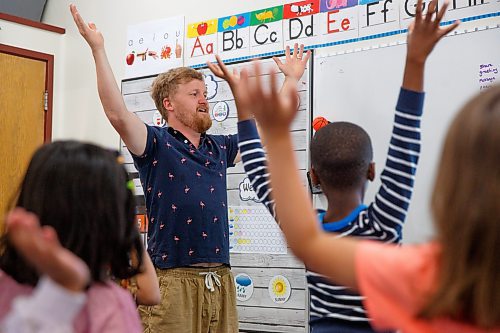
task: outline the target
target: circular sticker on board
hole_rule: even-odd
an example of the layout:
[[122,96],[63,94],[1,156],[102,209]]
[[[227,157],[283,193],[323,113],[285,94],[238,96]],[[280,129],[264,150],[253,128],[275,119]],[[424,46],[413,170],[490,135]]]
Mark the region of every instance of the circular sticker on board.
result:
[[235,275],[236,294],[237,300],[242,301],[246,301],[250,299],[252,297],[254,288],[253,281],[250,276],[246,275],[248,274],[241,273],[236,276]]
[[214,119],[218,122],[222,122],[228,118],[229,112],[229,105],[225,102],[217,102],[213,108],[212,111],[212,115]]
[[159,111],[155,111],[153,115],[152,121],[153,125],[154,126],[158,126],[163,127],[167,124],[166,123],[165,119],[164,119]]
[[287,278],[281,275],[276,275],[270,280],[268,288],[269,294],[274,303],[281,304],[287,302],[291,294],[291,287],[290,283]]

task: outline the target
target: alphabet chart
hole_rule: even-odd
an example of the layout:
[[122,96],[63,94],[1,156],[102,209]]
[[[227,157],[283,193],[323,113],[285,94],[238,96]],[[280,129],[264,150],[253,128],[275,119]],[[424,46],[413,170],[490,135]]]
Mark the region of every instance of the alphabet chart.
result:
[[[281,5],[194,23],[189,23],[187,27],[185,65],[196,67],[200,67],[216,53],[229,62],[238,62],[257,57],[265,57],[279,54],[288,46],[292,47],[296,42],[312,49],[375,39],[404,33],[416,15],[417,0],[302,0]],[[443,20],[444,25],[451,24],[454,20],[459,19],[465,22],[474,21],[479,22],[484,19],[500,16],[500,0],[455,0],[450,3]],[[429,0],[423,0],[423,13],[425,14],[428,8]],[[438,0],[438,8],[444,4],[445,0]]]
[[132,78],[158,74],[168,69],[178,67],[183,65],[184,16],[179,16],[172,18],[148,22],[135,25],[129,26],[127,30],[127,43],[126,54],[123,58],[123,62],[125,66],[125,78]]

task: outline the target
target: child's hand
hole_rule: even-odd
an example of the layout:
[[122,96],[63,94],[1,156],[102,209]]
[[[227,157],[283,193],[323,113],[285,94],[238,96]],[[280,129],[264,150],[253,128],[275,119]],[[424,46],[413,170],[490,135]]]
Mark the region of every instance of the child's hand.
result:
[[235,69],[231,72],[225,65],[224,63],[218,55],[216,55],[217,64],[215,64],[207,61],[207,65],[213,74],[218,77],[227,81],[229,85],[234,96],[237,110],[238,118],[239,121],[250,119],[252,117],[251,114],[247,108],[241,105],[241,103],[245,103],[247,96],[246,92],[242,90],[239,84],[240,80],[240,73]]
[[447,34],[453,30],[459,25],[459,21],[456,22],[444,28],[440,28],[440,23],[445,13],[448,6],[448,2],[445,2],[437,14],[433,21],[433,17],[436,11],[437,4],[437,0],[434,0],[429,3],[426,15],[423,17],[422,13],[423,7],[422,0],[418,0],[417,5],[415,18],[411,25],[408,27],[407,46],[407,60],[413,62],[420,63],[424,63],[438,41]]
[[264,89],[262,82],[261,71],[259,63],[255,62],[253,66],[255,75],[250,82],[247,71],[242,71],[239,88],[244,96],[239,105],[254,114],[266,139],[276,138],[281,136],[288,135],[290,126],[298,110],[296,107],[297,93],[296,87],[291,86],[287,86],[288,91],[285,93],[278,93],[276,74],[272,72],[269,73],[270,79],[270,89]]
[[220,55],[216,55],[217,64],[215,64],[211,62],[207,62],[207,65],[213,74],[218,77],[227,81],[231,88],[238,84],[240,77],[239,73],[235,68],[232,73],[229,70],[219,56]]
[[285,58],[285,64],[278,57],[273,57],[273,59],[276,63],[279,68],[284,74],[286,79],[289,78],[299,81],[303,74],[308,61],[311,55],[311,50],[307,51],[304,57],[304,46],[302,43],[300,46],[300,50],[297,43],[295,43],[294,48],[293,54],[290,54],[290,47],[288,46],[286,47]]
[[87,286],[90,280],[90,275],[89,270],[84,261],[60,244],[55,230],[49,226],[40,226],[39,221],[36,215],[18,207],[11,211],[6,217],[7,233],[7,237],[11,243],[27,262],[34,266],[40,274],[44,274],[50,277],[54,281],[70,291],[81,291]]
[[98,31],[95,24],[90,21],[87,25],[77,10],[76,6],[71,3],[70,8],[71,13],[80,33],[87,42],[93,51],[98,51],[96,50],[104,49],[104,39],[100,31]]

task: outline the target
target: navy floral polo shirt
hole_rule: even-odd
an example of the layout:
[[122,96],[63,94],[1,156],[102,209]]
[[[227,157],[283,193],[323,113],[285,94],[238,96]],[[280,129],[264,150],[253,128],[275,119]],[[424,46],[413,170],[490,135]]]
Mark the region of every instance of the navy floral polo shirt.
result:
[[211,262],[229,264],[229,242],[226,181],[226,169],[232,166],[238,150],[237,135],[214,135],[202,134],[197,150],[182,133],[172,128],[163,128],[146,125],[148,134],[145,152],[142,156],[133,156],[135,165],[138,170],[144,192],[149,221],[148,232],[148,251],[156,268],[164,269],[179,267],[200,263]]

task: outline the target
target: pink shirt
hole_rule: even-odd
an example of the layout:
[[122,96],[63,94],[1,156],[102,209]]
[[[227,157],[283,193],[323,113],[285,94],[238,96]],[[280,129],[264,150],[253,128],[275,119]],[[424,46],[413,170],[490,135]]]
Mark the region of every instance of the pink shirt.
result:
[[[87,292],[87,302],[76,318],[73,324],[76,333],[96,333],[101,332],[120,333],[125,332],[138,333],[142,332],[142,328],[137,310],[134,302],[129,292],[125,290],[113,283],[109,282],[104,284],[93,284]],[[5,318],[6,314],[10,311],[13,301],[17,296],[24,295],[31,295],[33,288],[31,287],[19,284],[9,276],[0,270],[0,322]]]
[[429,293],[435,285],[435,281],[438,271],[438,262],[439,246],[433,243],[417,246],[410,246],[398,247],[367,241],[363,241],[358,248],[355,261],[358,284],[361,293],[366,297],[364,303],[373,326],[378,330],[399,329],[404,333],[414,333],[418,332],[433,333],[478,333],[483,332],[500,333],[500,327],[490,331],[446,318],[438,318],[431,320],[419,319],[415,317],[428,299]]

